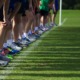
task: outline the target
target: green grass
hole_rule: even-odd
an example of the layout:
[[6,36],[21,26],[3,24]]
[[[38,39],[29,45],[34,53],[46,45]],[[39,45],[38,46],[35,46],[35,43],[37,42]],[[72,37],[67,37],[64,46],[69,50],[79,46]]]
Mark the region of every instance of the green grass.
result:
[[[64,10],[63,13],[63,21],[66,17],[67,19],[67,21],[60,27],[53,28],[52,30],[43,34],[40,39],[35,42],[28,47],[29,48],[24,49],[24,51],[14,57],[14,60],[11,61],[7,67],[0,67],[0,80],[2,79],[7,80],[7,79],[12,80],[80,80],[80,11],[76,10],[77,11],[69,10]],[[58,18],[57,19],[58,21]]]

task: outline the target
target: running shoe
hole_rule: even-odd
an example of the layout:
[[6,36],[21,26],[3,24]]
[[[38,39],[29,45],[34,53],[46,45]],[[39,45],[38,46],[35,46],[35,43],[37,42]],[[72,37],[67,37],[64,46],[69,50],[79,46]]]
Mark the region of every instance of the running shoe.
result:
[[39,29],[38,34],[40,35],[44,33],[45,32]]
[[10,59],[5,56],[4,57],[1,53],[0,55],[0,60],[6,61],[10,61]]
[[8,54],[9,53],[11,52],[6,48],[3,48],[0,53],[1,54],[4,56]]
[[17,53],[21,51],[11,49],[10,47],[6,48],[12,53]]
[[25,44],[21,41],[19,42],[15,43],[19,46],[23,48],[24,47],[28,46],[28,44],[26,42]]
[[28,36],[33,38],[38,39],[40,36],[36,34],[32,33],[33,34],[29,34]]
[[7,54],[6,57],[11,60],[13,59],[13,55]]
[[14,50],[16,50],[21,51],[22,49],[23,48],[18,46],[14,43],[12,43],[12,44],[7,47],[9,47],[13,49]]
[[50,25],[48,26],[53,27],[54,25],[54,23],[50,23]]
[[6,61],[0,60],[0,66],[3,66],[4,67],[8,65],[9,61]]
[[50,28],[45,27],[42,28],[43,31],[46,31]]
[[55,27],[58,26],[55,22],[54,25]]
[[22,43],[25,44],[30,44],[31,43],[29,39],[27,38],[22,38]]
[[43,31],[43,26],[39,26],[39,30]]
[[34,42],[36,39],[37,38],[28,36],[28,40],[29,38],[30,42]]

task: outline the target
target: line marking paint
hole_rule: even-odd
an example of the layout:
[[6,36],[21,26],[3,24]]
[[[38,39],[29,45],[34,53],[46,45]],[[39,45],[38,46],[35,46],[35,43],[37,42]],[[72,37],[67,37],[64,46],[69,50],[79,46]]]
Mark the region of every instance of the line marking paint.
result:
[[61,25],[58,24],[58,26],[61,26],[66,22],[68,18],[65,18],[62,23]]

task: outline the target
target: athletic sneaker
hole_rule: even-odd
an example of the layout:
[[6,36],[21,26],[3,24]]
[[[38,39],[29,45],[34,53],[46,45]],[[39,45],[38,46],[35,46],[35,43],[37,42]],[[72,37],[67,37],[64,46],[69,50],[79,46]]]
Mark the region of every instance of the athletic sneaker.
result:
[[24,47],[28,46],[28,44],[21,41],[18,41],[16,44],[21,47],[23,48]]
[[6,48],[3,48],[0,53],[1,54],[4,56],[8,54],[9,53],[11,52]]
[[44,32],[48,30],[48,28],[43,26],[42,26],[38,28]]
[[3,66],[4,67],[8,65],[9,61],[6,61],[0,60],[0,66]]
[[43,26],[42,26],[37,27],[40,29],[38,30],[44,31],[42,30]]
[[12,53],[17,53],[21,51],[11,49],[10,47],[6,48]]
[[31,37],[37,39],[41,36],[38,35],[33,33],[28,35],[30,36],[28,37]]
[[14,50],[18,50],[18,51],[22,50],[22,47],[17,46],[14,41],[12,44],[7,47],[9,47],[13,49]]
[[39,28],[38,33],[40,35],[44,33],[44,31],[43,30]]
[[27,38],[22,38],[22,43],[25,44],[29,45],[31,43],[29,39]]
[[30,37],[29,35],[28,40],[29,38],[30,42],[33,42],[37,39],[34,37]]
[[13,55],[9,54],[7,54],[6,57],[11,60],[13,59]]
[[45,32],[39,29],[38,32],[39,35],[43,34]]
[[4,57],[1,53],[0,55],[0,60],[5,61],[10,61],[10,59],[5,56]]
[[49,30],[49,28],[47,27],[43,27],[42,30],[45,31]]
[[52,28],[52,25],[49,25],[45,27],[47,32],[49,30]]
[[18,51],[14,50],[9,53],[7,54],[11,55],[14,55],[20,52]]
[[54,23],[50,23],[50,25],[48,26],[53,27],[54,25]]
[[55,22],[54,25],[54,26],[58,26]]
[[31,34],[36,37],[36,39],[40,38],[40,35],[33,33]]

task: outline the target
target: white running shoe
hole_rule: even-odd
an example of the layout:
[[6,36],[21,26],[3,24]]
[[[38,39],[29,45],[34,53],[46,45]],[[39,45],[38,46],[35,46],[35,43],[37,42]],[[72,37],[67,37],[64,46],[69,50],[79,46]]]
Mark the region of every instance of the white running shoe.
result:
[[37,39],[34,37],[30,37],[30,35],[28,39],[31,41],[29,42],[33,42]]
[[10,45],[8,46],[10,47],[14,50],[17,50],[19,51],[23,48],[18,46],[14,43],[13,43]]
[[27,38],[23,38],[21,42],[23,44],[30,44],[31,43],[29,39]]
[[8,65],[9,62],[7,61],[0,60],[0,66],[4,66],[3,67]]
[[38,33],[40,35],[45,31],[39,30]]
[[43,31],[47,31],[49,29],[47,27],[43,27],[42,29]]
[[21,40],[20,44],[21,43],[23,45],[28,44],[28,41],[24,40]]

